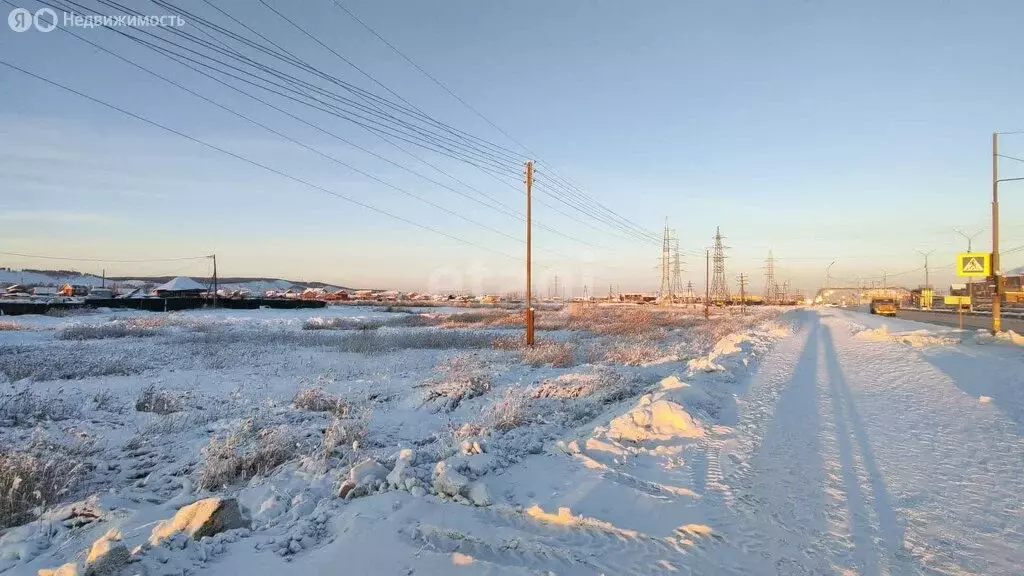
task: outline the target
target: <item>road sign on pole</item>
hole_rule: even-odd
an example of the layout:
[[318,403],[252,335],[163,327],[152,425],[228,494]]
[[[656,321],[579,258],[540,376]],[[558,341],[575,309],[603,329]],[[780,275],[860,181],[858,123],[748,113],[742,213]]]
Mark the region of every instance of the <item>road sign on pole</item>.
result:
[[991,254],[987,253],[961,253],[957,255],[957,275],[969,277],[987,277],[991,275]]

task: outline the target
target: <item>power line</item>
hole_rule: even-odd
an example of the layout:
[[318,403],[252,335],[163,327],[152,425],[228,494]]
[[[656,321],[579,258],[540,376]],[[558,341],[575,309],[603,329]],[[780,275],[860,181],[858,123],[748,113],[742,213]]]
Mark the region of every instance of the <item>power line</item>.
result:
[[[379,135],[384,134],[389,134],[410,143],[425,147],[429,150],[447,155],[475,166],[487,172],[491,172],[497,167],[493,163],[501,160],[495,159],[487,166],[482,166],[476,161],[467,157],[460,153],[448,148],[443,144],[438,144],[436,140],[429,140],[426,144],[418,139],[424,135],[422,131],[412,134],[407,130],[398,135],[388,131],[395,128],[386,128],[386,122],[394,121],[394,116],[386,115],[382,118],[379,114],[346,98],[341,98],[340,101],[347,106],[354,106],[363,112],[374,114],[379,120],[372,120],[358,113],[353,114],[359,119],[354,119],[348,115],[353,113],[340,110],[336,107],[312,96],[307,92],[301,92],[241,69],[218,59],[183,46],[179,44],[143,30],[142,32],[156,39],[192,53],[244,74],[249,75],[283,89],[311,99],[316,102],[319,106],[280,92],[238,76],[190,57],[182,55],[171,50],[175,55],[218,72],[268,91],[327,113],[337,116],[341,113],[341,117],[362,127],[373,131]],[[250,59],[242,57],[243,63],[270,74],[289,82],[297,83],[307,90],[313,90],[335,100],[340,98],[336,95],[289,75],[280,73]],[[237,40],[245,42],[249,45],[261,49],[265,52],[288,61],[285,57],[278,54],[222,28],[217,27],[217,29],[231,35]],[[331,80],[336,83],[341,82],[315,69],[295,58],[300,63],[290,62],[288,63],[301,67]],[[208,49],[212,49],[208,42],[197,39],[193,36],[172,30],[178,35],[186,38]],[[148,46],[152,49],[164,52],[168,49],[163,49],[141,39],[122,33],[121,34],[135,41]],[[615,225],[606,218],[596,217],[591,209],[579,209],[582,213],[594,218],[605,224]],[[103,0],[98,0],[105,4],[123,7],[116,3]],[[239,56],[237,52],[226,55],[237,60]],[[153,0],[162,6],[167,4],[157,0]],[[366,93],[357,92],[357,96],[363,97]],[[223,49],[214,49],[219,53],[224,54]],[[189,19],[199,18],[190,13]],[[346,85],[346,89],[352,92],[352,87]],[[368,126],[365,122],[377,124]],[[188,15],[187,11],[177,9]],[[506,170],[503,175],[510,175]],[[443,149],[437,150],[438,145]],[[570,201],[566,205],[573,205]],[[76,5],[82,6],[73,2],[69,2]],[[401,125],[408,127],[407,123]],[[553,192],[556,196],[559,192]],[[246,29],[253,30],[247,26]],[[330,108],[326,111],[324,107]],[[381,124],[382,120],[385,124]]]
[[[185,257],[147,259],[128,260],[120,259],[108,259],[67,257],[47,255],[29,254],[9,252],[0,252],[0,255],[38,259],[101,263],[145,263],[164,262],[208,259],[212,257],[208,255]],[[0,60],[0,63],[10,65]]]
[[394,214],[294,176],[282,171],[217,146],[187,134],[84,93],[58,82],[36,74],[10,63],[0,58],[0,64],[96,103],[201,145],[208,148],[288,179],[400,221],[445,237],[463,244],[476,247],[501,256],[517,260],[517,258],[496,250],[489,248]]
[[[333,4],[369,31],[383,43],[468,109],[529,153],[527,148],[456,94],[439,80],[430,74],[376,31],[336,0],[332,0]],[[268,5],[264,0],[259,1],[276,13],[318,44],[322,46],[365,75],[390,93],[401,99],[408,104],[405,100],[347,59],[336,51],[327,46],[320,40]],[[610,214],[612,219],[624,223],[626,228],[631,228],[634,232],[638,231],[643,235],[656,242],[661,242],[653,233],[625,219],[610,209],[591,199],[592,203]],[[552,177],[563,190],[572,194],[574,188],[576,192],[582,193],[579,189],[567,182],[551,170]]]

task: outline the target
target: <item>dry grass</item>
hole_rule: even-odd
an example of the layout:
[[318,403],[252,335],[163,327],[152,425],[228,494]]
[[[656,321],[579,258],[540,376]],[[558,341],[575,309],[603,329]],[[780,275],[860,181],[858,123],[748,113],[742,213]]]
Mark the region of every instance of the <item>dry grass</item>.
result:
[[164,390],[158,390],[155,386],[151,384],[144,389],[136,399],[135,410],[139,412],[149,412],[164,415],[182,411],[185,407],[185,397],[183,394]]
[[575,351],[576,345],[571,342],[558,342],[547,340],[537,342],[531,347],[525,347],[522,349],[523,361],[528,364],[535,366],[550,365],[554,367],[569,367],[575,364]]
[[349,405],[339,396],[330,394],[325,391],[322,386],[311,386],[301,388],[295,395],[292,400],[292,406],[297,409],[312,412],[326,412],[342,417],[348,413]]
[[13,322],[5,321],[0,321],[0,332],[7,331],[17,331],[26,329],[19,324]]
[[437,367],[438,377],[419,385],[426,390],[424,404],[440,400],[440,408],[449,412],[454,410],[465,400],[481,396],[491,389],[491,377],[487,372],[484,364],[478,359],[470,355],[457,355],[441,362]]
[[213,437],[208,445],[201,450],[203,461],[200,471],[199,486],[204,489],[213,490],[242,480],[246,480],[258,476],[264,476],[285,462],[303,456],[300,441],[286,425],[268,426],[251,416],[222,438]]

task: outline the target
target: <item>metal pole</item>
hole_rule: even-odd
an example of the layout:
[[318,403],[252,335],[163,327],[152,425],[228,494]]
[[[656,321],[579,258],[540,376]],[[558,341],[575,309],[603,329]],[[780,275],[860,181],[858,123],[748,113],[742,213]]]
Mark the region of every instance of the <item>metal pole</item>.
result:
[[526,346],[533,346],[535,341],[534,334],[534,311],[532,307],[532,226],[532,197],[533,161],[526,161],[526,168],[526,313],[525,317],[526,325]]
[[992,188],[992,252],[991,259],[992,275],[994,284],[992,306],[992,332],[996,335],[1001,329],[1001,282],[999,256],[999,217],[998,194],[998,133],[992,133],[992,173],[993,177]]
[[710,286],[710,250],[706,248],[706,292],[704,304],[704,315],[707,320],[709,317],[709,308]]

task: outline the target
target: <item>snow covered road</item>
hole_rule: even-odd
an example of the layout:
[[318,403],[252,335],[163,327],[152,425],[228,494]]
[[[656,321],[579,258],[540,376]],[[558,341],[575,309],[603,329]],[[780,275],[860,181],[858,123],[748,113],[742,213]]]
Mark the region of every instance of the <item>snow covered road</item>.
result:
[[[764,360],[742,405],[744,445],[757,445],[745,473],[730,480],[744,511],[740,520],[765,531],[768,541],[762,551],[778,573],[924,574],[1017,574],[1024,563],[1024,445],[1021,435],[1024,376],[1024,355],[1019,347],[967,345],[914,348],[904,343],[857,338],[863,323],[906,329],[920,325],[828,310],[801,314],[799,330]],[[989,404],[978,401],[981,394],[993,398]]]

